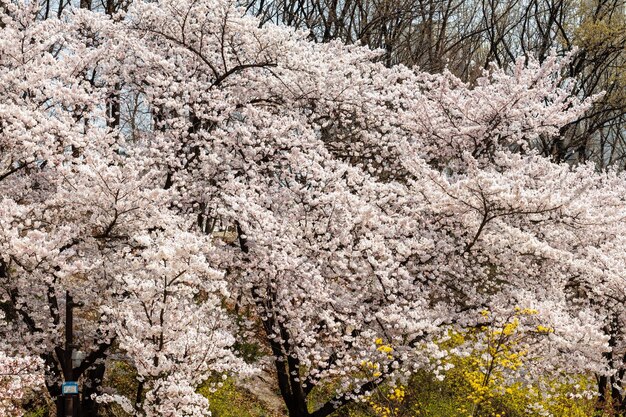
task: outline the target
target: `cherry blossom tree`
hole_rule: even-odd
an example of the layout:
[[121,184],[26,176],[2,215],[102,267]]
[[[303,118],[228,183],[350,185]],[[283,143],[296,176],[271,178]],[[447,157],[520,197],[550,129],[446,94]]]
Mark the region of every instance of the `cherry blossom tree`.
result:
[[119,287],[123,292],[118,295],[117,302],[104,310],[116,325],[115,333],[119,339],[120,347],[132,360],[139,377],[139,385],[135,402],[122,396],[102,395],[100,401],[112,400],[119,403],[133,415],[158,416],[193,416],[210,415],[206,398],[195,392],[195,388],[215,373],[222,372],[224,376],[235,368],[242,378],[246,372],[245,365],[235,356],[230,348],[236,342],[224,323],[225,312],[220,308],[221,301],[228,295],[221,274],[209,267],[202,252],[205,246],[211,243],[181,230],[176,230],[171,238],[162,234],[155,236],[144,235],[135,237],[136,245],[146,248],[139,254],[128,253],[130,268],[116,278],[120,281]]
[[[2,15],[0,72],[4,100],[0,108],[0,187],[3,195],[0,201],[0,306],[8,319],[1,336],[7,339],[8,355],[26,354],[43,359],[47,390],[52,397],[59,396],[61,381],[82,381],[82,411],[90,415],[98,414],[95,396],[100,394],[109,354],[116,353],[138,370],[140,381],[131,406],[143,415],[178,415],[177,407],[187,403],[190,415],[206,415],[206,402],[195,393],[195,387],[214,372],[223,373],[237,365],[234,355],[226,353],[233,342],[228,329],[228,317],[220,310],[221,274],[212,271],[195,248],[210,250],[210,241],[203,235],[185,235],[190,220],[171,209],[171,197],[159,181],[165,174],[151,162],[152,154],[139,146],[131,150],[110,110],[111,98],[109,80],[119,69],[115,54],[121,50],[111,43],[112,22],[90,12],[74,11],[63,20],[37,21],[35,3],[7,3]],[[77,363],[71,359],[79,349],[84,355]],[[73,329],[73,340],[64,340]],[[73,315],[73,328],[68,320]]]
[[[531,150],[533,141],[558,134],[561,127],[580,116],[589,103],[579,103],[558,77],[562,63],[550,58],[543,66],[519,64],[509,72],[496,69],[479,79],[476,86],[467,86],[448,74],[432,76],[401,67],[386,69],[372,62],[373,52],[337,44],[317,45],[307,42],[302,34],[269,25],[259,30],[256,20],[242,16],[230,3],[218,1],[137,3],[129,9],[130,33],[145,44],[133,54],[137,60],[124,83],[144,95],[151,108],[155,127],[147,139],[163,159],[164,187],[177,195],[175,204],[181,212],[196,213],[199,227],[208,235],[227,228],[233,237],[208,254],[216,268],[226,270],[231,293],[241,304],[255,310],[273,357],[279,388],[291,416],[326,416],[389,380],[400,378],[416,368],[432,366],[432,358],[441,355],[435,342],[451,326],[473,326],[480,310],[542,305],[546,323],[556,329],[546,340],[546,353],[586,343],[586,349],[576,351],[578,365],[602,367],[598,353],[606,348],[606,340],[592,324],[595,315],[568,316],[568,301],[553,291],[573,275],[571,261],[577,257],[576,245],[566,239],[574,228],[581,235],[589,229],[577,221],[585,214],[587,198],[596,198],[589,188],[599,179],[590,167],[571,168],[540,157]],[[331,383],[334,394],[319,405],[312,402],[311,391]],[[140,43],[131,39],[128,48]]]
[[[572,270],[576,272],[563,283],[562,290],[567,296],[572,313],[577,314],[582,311],[589,311],[597,317],[597,329],[607,341],[608,347],[602,354],[602,362],[603,368],[596,370],[597,390],[599,397],[598,408],[611,407],[615,412],[620,413],[626,411],[626,403],[624,393],[626,365],[624,353],[626,340],[624,317],[624,285],[623,229],[624,215],[623,208],[624,178],[614,172],[607,172],[603,181],[606,184],[594,198],[595,208],[587,207],[588,218],[583,220],[593,225],[592,229],[583,235],[572,236],[578,241],[586,242],[586,245],[578,245],[576,257],[572,259]],[[585,349],[585,345],[578,345],[578,349]]]
[[0,351],[0,412],[3,416],[12,417],[21,417],[24,411],[19,402],[24,399],[25,394],[29,390],[41,388],[43,382],[43,378],[41,366],[41,361],[36,358],[27,355],[21,356],[7,356],[4,352]]
[[[592,287],[611,272],[611,286],[617,285],[622,262],[615,237],[621,229],[623,177],[595,172],[592,166],[570,167],[552,162],[532,151],[535,142],[557,136],[563,126],[581,116],[591,102],[579,102],[559,75],[564,63],[555,59],[486,72],[474,85],[466,85],[450,74],[431,75],[401,66],[387,68],[376,62],[377,52],[338,43],[313,44],[300,32],[260,23],[227,0],[135,1],[124,14],[111,17],[69,8],[62,20],[36,21],[34,5],[7,3],[2,15],[0,62],[1,94],[8,100],[0,106],[0,272],[1,306],[10,323],[1,330],[17,356],[20,347],[45,361],[48,393],[59,395],[59,382],[82,379],[84,407],[96,416],[98,403],[115,402],[130,414],[147,416],[208,415],[207,402],[194,389],[213,373],[245,373],[250,370],[233,354],[235,328],[230,316],[246,310],[262,329],[261,343],[270,350],[280,392],[291,417],[325,417],[385,383],[399,380],[424,367],[440,375],[446,370],[439,343],[448,331],[485,324],[479,311],[506,312],[518,307],[537,309],[539,321],[554,331],[539,334],[535,349],[547,358],[535,371],[590,371],[611,376],[608,352],[622,352],[603,328],[605,302],[570,292],[584,276]],[[135,398],[127,398],[101,383],[112,354],[133,366],[139,376]],[[85,356],[77,366],[69,364],[63,316],[75,301],[75,338]],[[613,198],[610,211],[599,202],[608,194]],[[593,250],[599,242],[607,242],[606,253]],[[601,267],[605,255],[611,257],[610,269]],[[314,391],[332,393],[318,401]]]

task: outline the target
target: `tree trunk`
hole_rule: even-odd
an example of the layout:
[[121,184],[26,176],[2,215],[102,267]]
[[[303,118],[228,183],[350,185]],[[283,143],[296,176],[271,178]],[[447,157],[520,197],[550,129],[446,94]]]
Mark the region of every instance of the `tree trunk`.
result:
[[88,417],[94,417],[99,416],[99,404],[92,397],[92,395],[99,394],[99,390],[105,373],[105,363],[102,362],[86,372],[86,377],[88,381],[83,388],[82,404],[83,416]]

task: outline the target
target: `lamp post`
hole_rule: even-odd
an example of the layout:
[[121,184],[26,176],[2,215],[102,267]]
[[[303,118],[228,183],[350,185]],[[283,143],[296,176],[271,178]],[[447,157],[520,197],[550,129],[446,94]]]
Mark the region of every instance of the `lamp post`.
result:
[[57,402],[57,417],[80,417],[80,410],[79,387],[77,382],[73,381],[68,381],[63,383],[62,388],[62,393]]
[[80,355],[76,350],[77,355],[74,355],[73,333],[73,308],[82,306],[82,303],[75,303],[70,295],[69,291],[66,291],[66,306],[65,329],[65,348],[63,352],[62,365],[64,380],[62,385],[61,396],[57,397],[57,417],[82,417],[80,406],[80,397],[79,384],[75,379],[73,359],[77,359]]

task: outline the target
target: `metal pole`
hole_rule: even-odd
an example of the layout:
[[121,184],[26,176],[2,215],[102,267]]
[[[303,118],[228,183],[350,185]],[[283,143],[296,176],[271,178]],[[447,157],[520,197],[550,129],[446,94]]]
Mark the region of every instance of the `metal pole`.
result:
[[66,300],[65,341],[64,374],[66,381],[73,381],[73,366],[72,361],[73,339],[73,309],[75,305],[69,291],[66,291]]
[[[74,381],[75,378],[72,359],[72,355],[74,347],[73,340],[73,309],[78,306],[74,301],[68,290],[66,293],[66,303],[65,326],[65,346],[62,362],[63,377],[65,382]],[[57,417],[81,417],[80,408],[80,394],[63,394],[58,398],[57,405]]]

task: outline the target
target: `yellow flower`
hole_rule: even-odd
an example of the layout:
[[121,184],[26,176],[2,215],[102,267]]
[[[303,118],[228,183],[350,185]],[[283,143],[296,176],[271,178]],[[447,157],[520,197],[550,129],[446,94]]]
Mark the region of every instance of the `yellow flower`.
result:
[[393,351],[393,349],[391,346],[387,345],[382,345],[378,347],[377,350],[384,353],[389,353]]
[[512,321],[514,322],[507,323],[502,330],[502,335],[503,333],[506,337],[507,336],[511,335],[515,331],[519,324],[519,320],[517,318]]
[[542,325],[538,325],[537,327],[537,331],[541,333],[551,333],[554,331],[551,327],[547,327]]

